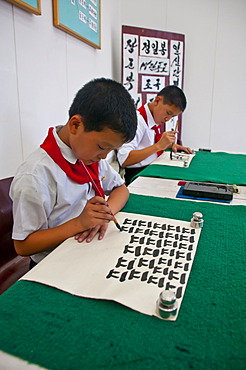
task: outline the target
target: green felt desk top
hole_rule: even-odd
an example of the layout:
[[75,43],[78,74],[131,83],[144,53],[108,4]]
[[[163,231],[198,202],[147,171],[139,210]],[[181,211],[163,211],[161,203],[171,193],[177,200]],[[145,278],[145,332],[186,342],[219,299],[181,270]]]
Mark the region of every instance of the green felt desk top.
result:
[[246,185],[246,155],[240,154],[232,154],[221,152],[200,152],[198,151],[192,160],[188,168],[182,167],[177,167],[162,165],[149,165],[148,167],[138,174],[138,176],[155,177],[159,177],[169,179],[177,179],[191,181],[199,181],[204,182],[208,181],[216,183],[234,184],[241,185]]
[[244,369],[246,361],[245,340],[245,291],[243,287],[245,276],[246,207],[211,204],[203,202],[196,202],[131,195],[123,211],[147,214],[189,221],[194,211],[201,211],[204,216],[204,227],[202,231],[192,269],[177,321],[169,322],[138,313],[112,301],[87,299],[73,296],[53,288],[29,281],[19,281],[0,297],[0,349],[50,369],[205,369]]

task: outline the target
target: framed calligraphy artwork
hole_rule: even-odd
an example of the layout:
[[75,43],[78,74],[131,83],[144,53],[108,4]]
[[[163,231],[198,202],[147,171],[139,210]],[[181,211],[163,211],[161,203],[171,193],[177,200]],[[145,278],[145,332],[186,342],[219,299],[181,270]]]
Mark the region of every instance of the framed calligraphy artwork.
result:
[[65,1],[61,0],[53,0],[53,14],[54,26],[79,39],[85,42],[91,46],[100,50],[101,46],[101,0],[69,0]]
[[[128,26],[122,26],[122,83],[132,96],[135,102],[136,108],[149,101],[153,100],[160,90],[168,85],[175,85],[183,89],[184,69],[185,36],[182,34]],[[180,115],[176,120],[168,123],[165,129],[170,130],[174,128],[178,118],[179,126],[179,133],[178,140],[181,141],[181,124],[182,118]]]

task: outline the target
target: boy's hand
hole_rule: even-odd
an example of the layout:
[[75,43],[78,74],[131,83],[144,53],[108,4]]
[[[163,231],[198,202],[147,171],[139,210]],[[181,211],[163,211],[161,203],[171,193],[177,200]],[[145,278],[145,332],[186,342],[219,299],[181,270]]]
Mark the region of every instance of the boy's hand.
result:
[[100,226],[98,225],[91,229],[85,231],[76,235],[75,238],[80,243],[86,240],[86,242],[90,242],[94,238],[97,233],[99,233],[98,237],[98,241],[99,240],[103,239],[104,236],[108,226],[108,224],[107,224]]
[[83,210],[79,216],[77,217],[77,221],[79,222],[81,230],[82,230],[86,231],[94,228],[97,226],[102,226],[106,224],[113,219],[113,216],[109,207],[106,202],[103,198],[99,196],[96,196],[87,201],[87,202]]
[[175,134],[178,132],[176,131],[166,131],[168,132],[163,132],[161,139],[156,143],[159,147],[158,151],[160,150],[164,150],[170,147],[174,144],[176,139]]
[[193,153],[191,149],[189,147],[185,147],[181,145],[178,144],[174,144],[172,147],[173,151],[176,153],[178,151],[183,151],[188,154],[192,154]]

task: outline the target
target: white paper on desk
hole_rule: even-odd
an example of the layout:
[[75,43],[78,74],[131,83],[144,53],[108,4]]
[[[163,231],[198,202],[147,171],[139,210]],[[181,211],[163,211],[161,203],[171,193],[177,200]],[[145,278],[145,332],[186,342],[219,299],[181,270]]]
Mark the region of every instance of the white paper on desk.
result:
[[[163,152],[157,159],[153,161],[150,165],[155,164],[161,165],[165,165],[179,167],[183,167],[187,168],[190,164],[195,155],[196,154],[178,153],[173,153],[173,157],[172,161],[170,157],[170,153],[169,151],[167,152]],[[187,161],[187,165],[185,166],[184,165],[184,161]],[[177,156],[179,159],[174,158]]]
[[[176,292],[178,306],[179,310],[185,290],[195,254],[200,234],[200,229],[192,229],[188,222],[143,215],[119,212],[117,216],[118,222],[125,228],[121,233],[111,221],[103,241],[95,240],[89,243],[79,243],[73,238],[68,239],[23,277],[24,280],[30,280],[49,285],[78,296],[103,299],[113,300],[145,314],[158,316],[156,312],[156,302],[161,291],[165,289],[170,289]],[[170,320],[176,320],[177,315]]]

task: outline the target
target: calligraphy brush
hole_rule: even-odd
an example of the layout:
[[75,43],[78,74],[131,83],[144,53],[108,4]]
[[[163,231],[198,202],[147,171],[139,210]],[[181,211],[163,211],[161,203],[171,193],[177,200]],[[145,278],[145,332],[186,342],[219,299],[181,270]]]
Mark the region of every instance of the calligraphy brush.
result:
[[[79,160],[81,161],[79,161],[85,170],[90,179],[93,184],[94,188],[95,188],[102,198],[105,198],[96,184],[88,170],[83,162],[83,161]],[[111,215],[114,217],[113,220],[117,228],[121,231],[122,231],[122,229],[115,217],[113,213],[111,211]]]
[[[173,145],[172,144],[170,151],[170,158],[172,161],[173,157],[172,156],[173,151],[172,147],[173,149]],[[178,127],[178,121],[177,119],[175,127],[175,131],[177,131]],[[173,127],[172,130],[173,131],[174,131]]]

